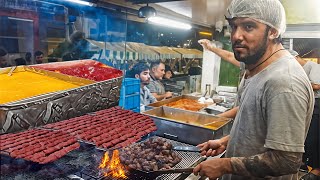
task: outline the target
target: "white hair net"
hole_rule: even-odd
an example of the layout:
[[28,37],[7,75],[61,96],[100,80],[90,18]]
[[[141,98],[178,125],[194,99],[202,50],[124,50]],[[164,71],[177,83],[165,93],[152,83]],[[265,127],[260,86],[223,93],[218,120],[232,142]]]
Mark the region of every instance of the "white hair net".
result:
[[257,21],[265,24],[276,29],[278,32],[278,36],[283,34],[285,32],[286,26],[286,20],[285,11],[280,1],[278,0],[233,0],[229,6],[227,10],[226,18],[231,19],[237,17],[244,17],[251,18]]

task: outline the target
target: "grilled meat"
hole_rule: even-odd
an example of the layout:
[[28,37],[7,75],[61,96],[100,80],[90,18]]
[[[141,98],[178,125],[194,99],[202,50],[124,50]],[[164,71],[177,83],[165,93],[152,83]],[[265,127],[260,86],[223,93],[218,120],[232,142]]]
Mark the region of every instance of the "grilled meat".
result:
[[128,166],[133,169],[148,171],[156,171],[160,169],[167,169],[171,168],[182,160],[177,153],[172,150],[172,145],[164,140],[160,138],[151,138],[143,142],[132,145],[121,150],[120,155],[120,159],[122,163]]

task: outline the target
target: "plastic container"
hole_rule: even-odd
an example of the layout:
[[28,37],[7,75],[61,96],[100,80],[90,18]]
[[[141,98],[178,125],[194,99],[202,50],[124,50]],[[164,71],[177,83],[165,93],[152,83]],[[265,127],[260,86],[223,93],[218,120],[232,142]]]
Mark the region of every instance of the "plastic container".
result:
[[120,97],[119,106],[123,107],[124,109],[131,110],[135,112],[140,112],[140,81],[139,79],[131,78],[125,78],[122,83],[121,89],[120,92]]
[[140,79],[130,78],[125,78],[122,83],[122,85],[120,93],[122,95],[130,95],[136,93],[140,93]]

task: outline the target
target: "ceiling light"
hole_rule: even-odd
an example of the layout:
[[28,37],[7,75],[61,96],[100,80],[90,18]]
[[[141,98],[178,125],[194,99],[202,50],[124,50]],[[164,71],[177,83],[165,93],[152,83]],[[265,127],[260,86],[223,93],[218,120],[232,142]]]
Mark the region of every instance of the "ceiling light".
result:
[[156,16],[157,12],[156,11],[153,7],[148,6],[148,3],[147,6],[141,7],[138,11],[138,17],[141,18],[148,18]]
[[148,18],[148,21],[156,24],[165,26],[175,28],[187,30],[189,30],[193,27],[189,24],[184,23],[177,21],[173,21],[175,20],[168,19],[161,17],[152,17]]
[[80,4],[82,5],[93,6],[93,3],[85,1],[79,0],[67,0],[67,1]]

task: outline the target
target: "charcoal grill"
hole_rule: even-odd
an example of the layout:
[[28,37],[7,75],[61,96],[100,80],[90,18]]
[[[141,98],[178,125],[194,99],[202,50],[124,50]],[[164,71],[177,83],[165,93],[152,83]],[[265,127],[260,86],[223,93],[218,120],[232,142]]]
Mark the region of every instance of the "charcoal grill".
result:
[[[85,143],[81,143],[81,147],[77,150],[72,151],[63,157],[56,161],[43,165],[21,159],[14,159],[8,156],[4,155],[0,153],[1,159],[1,178],[8,180],[21,179],[31,179],[44,180],[48,179],[59,180],[69,180],[76,176],[80,177],[85,180],[94,180],[107,179],[109,178],[104,178],[98,170],[98,165],[101,161],[104,151],[98,149],[91,145]],[[192,167],[205,159],[198,153],[192,152],[182,152],[175,152],[182,158],[181,162],[180,162],[172,168],[185,168]],[[129,179],[150,180],[148,179],[166,180],[183,179],[189,174],[167,174],[159,176],[155,176],[151,174],[146,174],[142,172],[135,172],[131,174]],[[174,146],[193,146],[191,145],[172,140],[163,138]],[[2,168],[8,165],[10,168],[9,173],[5,173]],[[159,138],[161,137],[155,136],[151,136],[154,137]],[[146,137],[150,139],[150,136]],[[57,173],[52,173],[51,171],[55,172]]]
[[[143,171],[135,170],[134,171],[130,171],[130,173],[128,179],[139,180],[149,180],[153,179],[160,180],[168,180],[181,179],[185,178],[187,174],[180,173],[170,174],[166,174],[158,176],[156,173],[147,173]],[[174,166],[173,168],[185,168],[192,167],[204,160],[204,157],[201,156],[200,153],[192,152],[188,152],[176,151],[176,152],[182,159],[179,163]],[[100,180],[105,178],[101,174],[97,169],[90,169],[87,168],[82,171],[81,172],[81,178],[85,179]],[[165,138],[154,136],[156,138],[161,138],[170,143],[174,146],[193,146],[191,145],[172,140]],[[107,176],[105,179],[108,179]]]

